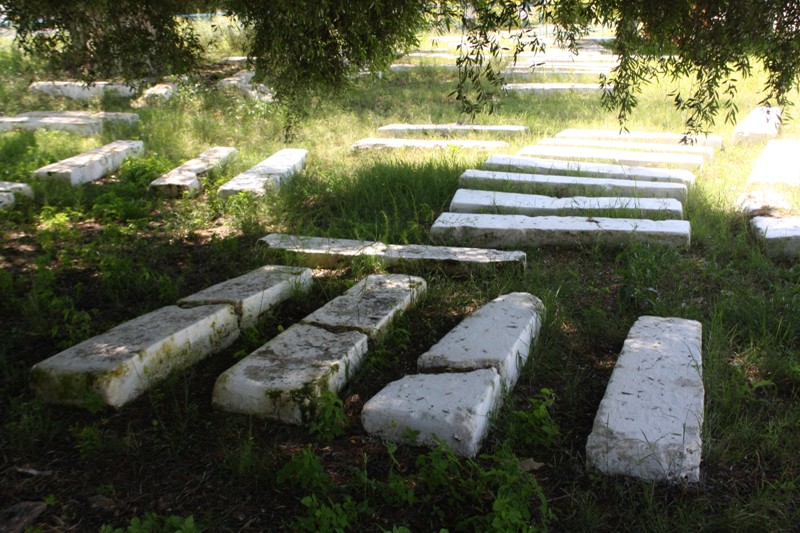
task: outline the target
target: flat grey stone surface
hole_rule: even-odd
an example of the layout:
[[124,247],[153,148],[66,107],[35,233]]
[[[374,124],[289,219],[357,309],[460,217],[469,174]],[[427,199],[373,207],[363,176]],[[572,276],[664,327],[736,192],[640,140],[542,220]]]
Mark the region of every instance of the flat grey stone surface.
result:
[[245,274],[214,285],[178,301],[180,307],[191,307],[215,304],[231,304],[239,317],[239,329],[246,329],[254,326],[262,314],[287,299],[297,292],[308,292],[312,282],[312,271],[306,268],[276,265],[266,265]]
[[304,255],[309,266],[322,267],[338,267],[346,260],[363,255],[379,258],[386,266],[419,262],[444,262],[449,264],[482,265],[511,262],[526,265],[526,256],[524,252],[495,250],[491,249],[419,245],[389,245],[375,241],[364,241],[301,236],[282,234],[269,234],[258,241],[273,248],[282,249]]
[[781,184],[793,187],[800,187],[800,149],[800,141],[794,140],[780,140],[774,139],[769,141],[764,149],[754,163],[747,180],[748,183],[773,184]]
[[692,320],[643,316],[632,327],[624,344],[601,402],[586,446],[587,464],[605,473],[629,475],[644,479],[699,482],[702,447],[701,436],[704,417],[704,389],[702,377],[702,325]]
[[62,179],[74,185],[90,182],[101,178],[120,168],[126,158],[141,156],[144,152],[144,147],[142,141],[115,141],[99,148],[40,168],[34,171],[35,176],[42,179],[49,178]]
[[431,133],[450,134],[454,132],[485,132],[490,133],[513,134],[524,133],[528,131],[528,127],[515,125],[489,125],[467,124],[391,124],[378,128],[378,132],[388,133],[393,135],[419,132],[422,133]]
[[464,189],[457,189],[449,208],[450,212],[471,213],[517,214],[531,216],[582,215],[595,214],[599,211],[631,210],[641,213],[642,218],[653,216],[660,218],[683,219],[682,205],[678,200],[670,198],[591,197],[575,196],[577,197],[556,198],[538,195]]
[[16,201],[14,194],[10,192],[0,191],[0,210],[6,210],[11,208],[15,205]]
[[532,345],[537,341],[545,309],[543,303],[536,297],[527,293],[518,292],[503,295],[484,305],[466,318],[437,343],[419,357],[417,365],[420,372],[452,372],[469,371],[492,367],[499,373],[506,391],[510,391],[514,386],[529,356]]
[[33,366],[31,380],[32,388],[48,402],[80,405],[89,394],[99,394],[108,405],[119,407],[131,401],[173,371],[191,366],[197,361],[230,345],[239,335],[238,320],[231,305],[213,305],[184,309],[173,305],[162,308],[119,325],[105,333],[82,342]]
[[187,193],[192,194],[200,191],[202,187],[200,176],[217,167],[222,165],[238,152],[233,147],[214,147],[200,154],[197,158],[190,160],[169,172],[152,181],[149,186],[165,196],[172,197],[179,197]]
[[538,141],[537,145],[571,147],[594,148],[616,150],[682,154],[697,155],[701,156],[707,159],[713,158],[714,148],[710,146],[697,145],[637,142],[621,140],[589,139],[558,138],[545,138]]
[[254,415],[293,424],[302,424],[308,422],[309,412],[314,399],[326,390],[338,393],[361,365],[368,348],[368,336],[354,331],[334,333],[309,325],[298,324],[292,326],[224,372],[216,381],[213,393],[213,404],[224,411]]
[[610,245],[622,245],[632,240],[675,247],[688,247],[690,243],[690,226],[688,221],[676,220],[665,220],[657,221],[641,219],[568,217],[549,216],[533,217],[518,215],[443,213],[434,223],[430,231],[431,235],[445,242],[463,245],[503,248],[514,247],[533,247],[550,245],[575,246],[599,243]]
[[352,146],[352,150],[381,149],[401,149],[405,148],[424,149],[445,149],[452,148],[494,150],[506,148],[510,145],[503,141],[464,140],[454,139],[435,140],[429,139],[382,138],[366,138],[355,142]]
[[239,174],[221,186],[217,192],[218,196],[225,198],[243,192],[248,192],[258,195],[266,194],[268,190],[277,189],[294,175],[302,171],[306,162],[308,151],[304,149],[294,149],[288,148],[281,150],[244,172]]
[[750,224],[758,238],[763,241],[766,255],[772,258],[794,259],[800,257],[800,217],[796,216],[776,218],[762,216],[758,216],[751,219]]
[[465,373],[410,375],[389,384],[365,404],[361,416],[363,427],[367,433],[399,443],[408,443],[410,437],[413,444],[435,447],[438,439],[445,443],[459,456],[474,457],[489,430],[491,416],[501,401],[502,389],[499,374],[493,369],[483,369]]
[[136,92],[132,88],[127,85],[120,83],[101,81],[88,85],[81,82],[71,81],[47,81],[43,82],[33,82],[29,87],[29,91],[46,94],[52,96],[61,96],[73,99],[80,99],[99,98],[107,94],[124,97],[129,97],[134,96]]
[[508,83],[504,85],[504,89],[508,91],[518,92],[535,93],[575,92],[588,92],[599,93],[605,90],[597,83]]
[[501,170],[526,173],[548,174],[631,180],[679,183],[689,187],[695,183],[697,177],[691,172],[684,169],[668,169],[614,164],[552,159],[496,154],[489,157],[484,163],[483,168],[493,170]]
[[758,106],[739,122],[734,129],[733,138],[733,143],[744,142],[754,142],[759,141],[777,136],[781,123],[782,108],[778,107],[772,107]]
[[690,170],[702,167],[704,160],[703,156],[691,154],[685,154],[663,153],[605,149],[598,148],[537,145],[529,145],[519,150],[516,155],[574,161],[600,162],[630,166],[672,166]]
[[587,139],[599,139],[618,140],[653,143],[657,142],[671,144],[682,144],[685,137],[692,144],[703,146],[722,147],[723,143],[722,137],[718,135],[712,135],[686,136],[684,134],[663,132],[629,131],[594,129],[565,129],[558,133],[555,137],[564,138]]
[[103,122],[111,121],[132,124],[139,121],[139,115],[135,113],[98,111],[33,111],[21,113],[17,116],[23,116],[39,118],[85,118],[99,120]]
[[588,195],[601,196],[616,196],[662,198],[673,198],[681,202],[686,201],[687,187],[681,183],[640,181],[627,179],[615,179],[500,172],[469,169],[459,177],[460,187],[484,190],[498,190],[525,193],[541,193],[560,197]]
[[740,195],[737,199],[735,203],[736,208],[747,216],[774,216],[783,214],[787,214],[793,210],[793,205],[787,197],[776,191],[767,189],[765,190],[756,190]]
[[66,131],[82,135],[93,135],[102,131],[102,121],[94,119],[79,117],[44,117],[16,116],[14,117],[0,117],[0,132],[15,130],[20,130],[33,131],[39,129]]
[[0,192],[6,192],[11,193],[15,195],[21,195],[26,196],[30,198],[34,198],[34,194],[33,190],[29,184],[25,183],[6,181],[0,181]]
[[347,291],[303,319],[302,323],[314,325],[335,331],[352,330],[360,331],[373,338],[383,332],[395,317],[410,307],[426,291],[426,283],[423,278],[402,274],[392,275],[370,275]]

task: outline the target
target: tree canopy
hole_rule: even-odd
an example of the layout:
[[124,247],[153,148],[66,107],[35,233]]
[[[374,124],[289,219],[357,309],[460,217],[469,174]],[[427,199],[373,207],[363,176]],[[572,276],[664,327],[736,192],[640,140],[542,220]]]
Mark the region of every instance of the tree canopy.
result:
[[418,30],[434,25],[463,27],[465,39],[459,60],[460,80],[454,96],[468,113],[489,107],[502,82],[494,60],[503,50],[496,30],[515,30],[514,56],[524,50],[544,50],[528,20],[534,19],[553,26],[560,43],[570,46],[593,25],[609,25],[615,33],[613,48],[621,62],[604,83],[609,87],[602,98],[606,106],[616,110],[623,125],[635,106],[642,86],[655,76],[691,77],[694,85],[688,94],[674,93],[676,107],[688,113],[687,124],[689,131],[703,131],[722,113],[732,113],[738,77],[749,75],[759,62],[768,73],[763,101],[782,106],[800,78],[800,0],[608,0],[464,0],[460,1],[388,0],[73,0],[3,0],[0,11],[17,29],[18,42],[24,50],[43,55],[56,65],[85,80],[117,75],[129,80],[188,72],[195,68],[203,50],[191,27],[176,14],[219,10],[238,19],[247,33],[249,52],[259,77],[266,80],[279,100],[298,107],[309,95],[346,86],[354,73],[363,69],[384,70],[399,51],[415,45]]

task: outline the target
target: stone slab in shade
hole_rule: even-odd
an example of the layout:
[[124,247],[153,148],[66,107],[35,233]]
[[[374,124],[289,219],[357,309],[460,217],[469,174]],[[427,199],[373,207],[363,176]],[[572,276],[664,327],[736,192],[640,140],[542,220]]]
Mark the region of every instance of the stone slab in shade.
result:
[[0,210],[6,210],[11,208],[15,205],[16,201],[14,194],[10,192],[0,191]]
[[143,141],[115,141],[99,148],[40,168],[34,171],[35,177],[60,179],[68,181],[72,186],[97,180],[120,168],[122,164],[127,158],[141,156],[144,152]]
[[552,216],[530,217],[518,215],[466,214],[460,213],[442,213],[434,223],[430,231],[432,236],[448,243],[472,246],[489,246],[499,248],[537,247],[550,245],[563,246],[573,246],[592,245],[598,243],[608,245],[622,245],[630,241],[644,242],[674,247],[688,247],[690,243],[690,225],[688,221],[676,220],[666,220],[656,221],[643,219],[567,217]]
[[518,292],[503,295],[484,305],[466,318],[443,338],[419,357],[417,365],[420,372],[456,372],[469,371],[492,367],[499,373],[506,391],[510,391],[514,386],[528,358],[532,346],[538,337],[545,308],[539,298],[527,293]]
[[694,320],[645,316],[638,319],[629,332],[595,417],[593,428],[586,445],[587,465],[606,473],[628,475],[648,480],[699,482],[702,447],[701,436],[704,417],[704,389],[702,377],[702,325]]
[[710,146],[677,144],[655,143],[638,142],[615,140],[589,139],[552,138],[545,138],[538,141],[537,145],[579,147],[650,152],[698,155],[708,159],[713,158],[713,154],[714,148]]
[[688,187],[694,184],[696,180],[695,174],[685,169],[669,169],[601,163],[528,157],[498,154],[493,154],[484,162],[483,168],[493,170],[502,170],[514,172],[545,174],[552,174],[564,176],[579,176],[628,180],[680,183]]
[[276,265],[265,265],[246,274],[225,281],[207,288],[180,300],[177,304],[182,307],[190,307],[214,304],[231,304],[240,319],[240,329],[251,328],[265,312],[284,301],[297,292],[308,292],[312,282],[312,271],[306,268]]
[[710,135],[686,136],[682,134],[663,132],[629,131],[593,129],[565,129],[555,135],[559,138],[594,139],[616,140],[636,142],[676,144],[683,144],[683,140],[686,139],[693,145],[706,146],[710,146],[718,148],[722,147],[723,143],[722,137],[718,135]]
[[699,168],[705,163],[703,156],[688,154],[681,154],[642,152],[623,150],[617,150],[594,148],[555,146],[539,145],[524,146],[516,155],[524,156],[574,161],[600,162],[631,166],[672,166],[691,170]]
[[777,136],[781,123],[782,108],[778,107],[774,107],[758,106],[739,122],[734,129],[733,138],[733,143],[744,142],[753,142],[768,139]]
[[678,183],[642,181],[627,179],[609,179],[586,177],[547,175],[488,171],[471,169],[464,172],[459,178],[460,187],[474,189],[511,191],[525,193],[541,193],[561,197],[586,195],[607,196],[611,195],[633,197],[662,198],[672,198],[682,202],[686,200],[687,190],[685,185]]
[[127,85],[122,83],[109,82],[103,81],[95,82],[91,86],[81,82],[69,81],[47,81],[45,82],[34,82],[29,87],[29,91],[45,94],[52,96],[60,96],[75,99],[85,99],[102,97],[107,94],[123,97],[130,97],[135,95],[136,91]]
[[8,181],[0,181],[0,192],[4,192],[11,193],[15,195],[21,195],[26,196],[30,198],[34,198],[34,194],[33,190],[29,184],[25,183],[14,182]]
[[426,282],[423,278],[402,274],[392,275],[370,275],[340,296],[329,302],[324,306],[303,319],[303,323],[319,326],[333,331],[356,330],[366,334],[372,338],[376,337],[384,331],[395,317],[410,307],[426,291]]
[[82,135],[93,135],[102,131],[102,122],[99,120],[81,117],[42,117],[17,116],[13,117],[0,117],[0,132],[16,130],[34,131],[40,129],[65,131]]
[[220,197],[225,198],[243,192],[248,192],[258,195],[263,195],[270,189],[276,189],[304,168],[308,153],[306,149],[282,149],[253,167],[244,172],[239,174],[224,184],[220,186],[217,193]]
[[99,394],[108,405],[119,407],[131,401],[172,372],[189,366],[211,354],[227,347],[239,337],[238,319],[231,305],[213,305],[186,309],[174,306],[165,307],[126,322],[100,335],[80,343],[35,365],[32,370],[31,381],[33,389],[49,402],[80,405],[91,394]]
[[350,331],[335,333],[309,325],[295,324],[224,372],[215,383],[212,400],[215,406],[226,411],[259,416],[293,424],[306,423],[313,400],[326,390],[338,393],[361,365],[368,348],[368,337],[360,332]]
[[600,92],[606,90],[597,83],[509,83],[504,85],[504,89],[515,92],[534,93],[552,93],[575,92]]
[[468,132],[489,133],[512,134],[524,133],[528,131],[528,127],[515,125],[489,125],[467,124],[392,124],[378,128],[378,132],[388,133],[394,135],[410,133],[431,133],[450,134],[454,132]]
[[763,241],[766,255],[772,258],[792,259],[800,257],[800,217],[795,216],[778,218],[758,216],[751,219],[750,224],[759,239]]
[[587,215],[602,211],[629,210],[639,212],[644,219],[650,217],[678,219],[683,219],[682,205],[677,199],[667,198],[592,197],[577,197],[556,198],[538,195],[464,189],[458,189],[450,205],[450,212],[467,213],[483,213],[516,214],[531,216],[566,215]]
[[794,140],[770,140],[762,152],[756,160],[746,182],[751,183],[783,184],[792,187],[800,187],[800,141]]
[[495,150],[506,148],[510,145],[506,142],[502,141],[468,140],[450,139],[441,140],[423,139],[388,138],[366,138],[355,142],[352,146],[352,150],[383,149],[402,149],[406,148],[423,149],[446,149],[451,148],[472,149]]
[[505,251],[489,249],[419,245],[389,245],[375,241],[364,241],[301,236],[282,234],[270,234],[258,240],[270,247],[304,255],[308,266],[333,268],[339,266],[345,261],[357,256],[370,256],[378,258],[387,266],[409,263],[426,262],[466,265],[483,265],[503,263],[521,263],[524,268],[526,261],[526,253],[519,251]]
[[490,418],[501,401],[503,390],[499,374],[493,368],[464,373],[408,375],[387,385],[365,404],[361,416],[363,426],[367,433],[398,443],[408,443],[411,434],[415,444],[433,447],[438,445],[437,438],[447,444],[456,455],[470,457],[476,456],[490,427]]
[[99,120],[103,122],[123,122],[127,124],[132,124],[139,121],[139,115],[135,113],[120,112],[94,111],[33,111],[21,113],[17,116],[23,117],[46,118],[83,118]]
[[152,181],[149,186],[165,196],[172,197],[179,197],[187,193],[192,194],[200,191],[202,187],[199,177],[216,167],[221,166],[237,153],[237,149],[230,147],[214,147],[200,154],[197,158],[190,160],[169,172]]

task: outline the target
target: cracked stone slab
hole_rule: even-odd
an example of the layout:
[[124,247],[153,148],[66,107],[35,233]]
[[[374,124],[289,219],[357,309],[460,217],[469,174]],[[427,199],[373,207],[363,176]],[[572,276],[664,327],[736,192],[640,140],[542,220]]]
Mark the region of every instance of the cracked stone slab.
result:
[[517,292],[503,295],[484,305],[466,318],[443,338],[418,358],[417,364],[419,372],[459,372],[476,370],[484,368],[494,368],[499,374],[506,391],[510,391],[514,386],[529,356],[531,348],[538,338],[545,307],[538,298],[528,293]]
[[266,265],[245,274],[214,285],[178,301],[180,307],[191,307],[218,304],[230,304],[239,317],[239,327],[244,330],[255,325],[261,315],[298,292],[308,292],[312,282],[312,271],[306,268],[276,265]]
[[459,177],[459,186],[470,189],[511,191],[522,193],[541,193],[560,197],[593,195],[598,196],[617,196],[659,198],[672,198],[684,203],[687,195],[687,187],[681,183],[640,181],[627,179],[615,179],[502,172],[469,169]]
[[136,91],[127,85],[122,83],[102,81],[96,82],[90,85],[81,82],[69,81],[46,81],[42,82],[34,82],[29,87],[29,91],[45,94],[52,96],[60,96],[75,99],[81,99],[100,98],[107,94],[123,97],[131,97],[135,95]]
[[203,189],[199,177],[207,172],[224,164],[238,152],[234,147],[222,147],[218,146],[201,153],[197,158],[190,160],[169,172],[152,181],[149,186],[165,196],[172,197],[179,197],[185,194],[194,194]]
[[545,138],[538,141],[537,145],[591,148],[619,150],[697,155],[707,159],[712,159],[714,154],[714,148],[710,146],[682,144],[650,143],[614,140],[594,139],[552,138]]
[[674,144],[684,144],[684,138],[690,145],[709,146],[720,148],[723,146],[723,140],[721,136],[715,135],[686,136],[685,134],[662,132],[632,131],[609,130],[597,129],[565,129],[555,135],[559,138],[591,139],[624,140],[622,141]]
[[270,234],[258,240],[272,248],[281,249],[303,255],[308,266],[331,268],[339,266],[345,261],[357,256],[369,256],[378,258],[387,266],[400,265],[406,263],[428,262],[464,265],[483,265],[503,263],[521,263],[524,268],[526,261],[526,253],[519,251],[504,251],[491,249],[419,245],[389,245],[375,241],[364,241],[301,236],[282,234]]
[[452,139],[418,139],[396,138],[365,138],[355,142],[352,146],[352,150],[383,149],[402,149],[406,148],[423,149],[446,149],[455,148],[468,149],[497,150],[509,147],[508,142],[500,141],[470,140]]
[[793,187],[800,187],[800,166],[798,162],[800,151],[800,141],[792,140],[770,140],[754,163],[747,180],[748,184],[781,184]]
[[293,176],[303,170],[309,152],[304,149],[292,149],[288,148],[281,150],[220,186],[217,192],[218,196],[224,198],[243,192],[248,192],[258,195],[264,195],[269,190],[278,188],[286,182]]
[[390,124],[377,129],[379,132],[388,133],[394,135],[410,133],[427,133],[450,134],[454,132],[472,132],[487,133],[516,134],[528,132],[528,128],[524,126],[512,125],[489,125],[467,124]]
[[327,390],[335,393],[342,389],[361,365],[368,348],[368,337],[360,332],[350,331],[335,333],[310,325],[295,324],[224,372],[216,381],[213,393],[213,405],[225,411],[253,415],[298,425],[308,422],[308,416],[314,400]]
[[597,412],[592,430],[586,445],[587,465],[609,474],[622,474],[649,480],[660,480],[698,482],[699,478],[702,447],[701,436],[704,417],[704,388],[702,378],[702,325],[692,320],[643,316],[638,319],[628,334]]
[[678,200],[670,198],[595,197],[577,197],[556,198],[538,195],[464,189],[457,189],[450,206],[450,212],[465,213],[482,213],[515,214],[531,216],[584,215],[595,214],[599,211],[607,211],[611,212],[619,210],[636,211],[644,218],[655,216],[659,218],[683,219],[682,205]]
[[758,106],[736,125],[733,135],[733,143],[746,142],[755,142],[771,138],[776,137],[779,131],[781,123],[782,108],[778,107],[774,107]]
[[140,157],[144,152],[144,146],[142,141],[115,141],[104,146],[40,168],[33,172],[39,178],[49,178],[67,180],[72,186],[97,180],[120,168],[123,162],[130,157]]
[[631,241],[644,242],[672,247],[688,247],[690,243],[690,225],[688,221],[678,220],[664,220],[656,221],[643,219],[567,217],[553,216],[529,217],[521,215],[465,214],[446,212],[439,216],[430,230],[431,235],[443,241],[461,245],[486,246],[501,248],[513,247],[566,246],[592,245],[597,243],[609,245],[623,245]]
[[482,369],[471,372],[458,373],[409,375],[386,386],[365,404],[361,416],[363,427],[368,434],[399,443],[409,443],[433,447],[438,445],[437,439],[447,444],[457,456],[472,457],[476,456],[489,429],[491,416],[500,404],[503,393],[500,376],[495,369]]
[[609,90],[602,87],[597,83],[508,83],[504,85],[504,89],[508,91],[528,93],[550,93],[573,92],[584,92],[597,93]]
[[426,290],[426,282],[423,278],[402,274],[392,275],[370,275],[347,291],[303,319],[302,323],[314,325],[335,331],[356,330],[375,338],[386,329],[394,318],[416,302]]
[[784,217],[774,217],[758,216],[751,219],[750,224],[758,239],[763,242],[766,255],[772,258],[794,259],[800,257],[800,217],[796,216]]
[[695,183],[697,177],[692,172],[684,169],[669,169],[576,161],[550,159],[496,154],[489,157],[483,164],[483,169],[554,175],[573,176],[644,181],[679,183],[689,187]]
[[628,150],[618,150],[570,146],[529,145],[519,150],[516,155],[573,161],[600,162],[630,166],[672,166],[690,170],[702,167],[704,160],[703,156],[691,154],[644,152]]
[[240,333],[237,316],[230,305],[212,305],[186,309],[175,306],[164,307],[117,326],[105,333],[84,341],[33,366],[31,374],[31,384],[36,393],[49,402],[79,405],[91,394],[98,394],[109,406],[120,407],[133,400],[175,370],[186,368],[213,353],[224,349],[236,340]]

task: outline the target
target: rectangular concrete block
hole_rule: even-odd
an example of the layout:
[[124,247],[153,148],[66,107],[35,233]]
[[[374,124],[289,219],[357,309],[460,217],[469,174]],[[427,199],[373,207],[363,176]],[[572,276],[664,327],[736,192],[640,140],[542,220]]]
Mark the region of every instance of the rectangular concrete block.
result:
[[684,203],[687,193],[687,187],[681,183],[640,181],[625,179],[613,179],[500,172],[469,169],[459,177],[459,185],[464,188],[484,190],[496,190],[526,193],[540,193],[559,197],[576,196],[617,196],[655,198],[672,198]]
[[169,172],[152,181],[149,187],[168,197],[180,197],[185,194],[193,194],[199,192],[202,188],[200,176],[217,167],[222,165],[238,152],[233,147],[214,147],[200,154],[197,158],[190,160]]
[[758,216],[751,219],[750,224],[759,240],[763,242],[766,255],[771,258],[794,259],[800,257],[800,216],[774,217]]
[[776,137],[780,128],[781,122],[782,108],[778,107],[774,107],[758,106],[736,125],[733,135],[733,144],[741,142],[755,142],[771,138]]
[[430,229],[431,236],[445,242],[462,245],[507,248],[549,246],[577,246],[598,244],[613,245],[623,245],[630,241],[644,242],[672,247],[688,247],[690,243],[690,226],[688,221],[676,220],[665,220],[657,221],[642,219],[567,217],[550,216],[530,217],[519,215],[507,215],[442,213]]
[[704,417],[704,389],[702,377],[702,325],[694,320],[645,316],[638,319],[629,332],[601,402],[586,446],[587,464],[605,473],[635,476],[641,479],[698,482],[702,450],[701,434]]
[[618,150],[569,146],[529,145],[518,151],[516,155],[523,156],[576,161],[597,162],[633,166],[669,166],[691,170],[701,168],[704,162],[704,156],[689,154],[642,152],[630,150]]
[[140,157],[144,152],[143,141],[115,141],[99,148],[40,168],[34,171],[35,176],[42,179],[51,178],[67,180],[72,186],[97,180],[120,168],[123,162],[130,157]]
[[135,95],[137,91],[125,84],[112,82],[102,81],[95,82],[90,85],[81,82],[71,81],[45,81],[43,82],[34,82],[29,86],[29,90],[33,92],[45,94],[52,96],[59,96],[74,99],[81,99],[100,98],[107,94],[115,96],[126,97],[131,97]]
[[191,307],[215,304],[228,304],[232,306],[239,317],[239,328],[244,329],[252,327],[265,312],[299,292],[308,292],[312,282],[312,271],[306,268],[275,265],[265,265],[241,276],[227,280],[179,300],[178,305],[182,307]]
[[39,118],[24,116],[16,116],[14,117],[0,117],[0,132],[16,130],[34,131],[40,129],[63,131],[74,133],[81,135],[93,135],[102,131],[102,122],[91,118],[73,117],[43,117]]
[[545,138],[538,141],[537,145],[591,148],[617,150],[698,155],[708,159],[713,159],[714,148],[710,146],[682,144],[652,143],[626,141],[618,140],[590,139],[577,139],[559,137],[555,138]]
[[[464,189],[457,189],[449,208],[450,212],[469,213],[517,214],[532,216],[582,215],[596,214],[600,211],[611,212],[620,210],[639,212],[642,218],[683,219],[682,205],[678,200],[670,198],[591,197],[575,196],[577,197],[556,198],[538,195]],[[612,216],[609,212],[606,216]]]
[[623,141],[636,142],[675,144],[686,144],[703,146],[722,147],[723,143],[722,137],[718,135],[707,135],[687,136],[683,134],[663,132],[629,131],[594,129],[564,129],[555,136],[561,138],[619,140]]
[[456,455],[467,457],[475,457],[490,428],[490,418],[500,403],[503,391],[499,374],[493,369],[483,369],[464,373],[409,375],[388,385],[365,404],[361,416],[363,427],[367,433],[390,441],[435,447],[438,439],[447,444]]
[[518,134],[527,132],[528,128],[524,126],[512,125],[489,125],[467,124],[390,124],[377,129],[379,132],[386,133],[393,135],[400,135],[410,133],[433,133],[449,135],[455,132],[471,132],[488,133],[511,134]]
[[769,140],[763,151],[756,160],[748,177],[747,182],[751,184],[757,183],[762,184],[780,184],[792,187],[800,187],[800,141],[794,140],[775,140]]
[[477,140],[441,139],[436,140],[430,139],[383,138],[366,138],[355,142],[352,146],[352,150],[385,149],[402,149],[406,148],[421,149],[445,149],[456,148],[465,149],[496,150],[507,148],[509,144],[503,141],[491,141]]
[[688,187],[694,184],[696,177],[692,172],[684,169],[669,169],[578,161],[551,159],[496,154],[489,157],[483,164],[483,169],[527,173],[569,176],[577,176],[612,179],[679,183]]
[[294,175],[302,171],[306,162],[308,151],[304,149],[282,149],[248,170],[239,174],[218,188],[217,195],[224,198],[244,192],[260,195],[266,194],[268,190],[277,189]]
[[368,336],[354,331],[335,333],[309,325],[297,324],[286,330],[223,373],[215,383],[213,394],[213,404],[220,409],[230,412],[254,415],[293,424],[303,424],[308,422],[314,400],[327,389],[335,393],[340,391],[361,365],[368,348]]
[[238,320],[231,305],[214,305],[188,309],[172,306],[162,308],[119,325],[105,333],[80,343],[33,366],[31,376],[31,383],[34,390],[48,402],[79,405],[91,394],[99,394],[108,405],[119,407],[133,400],[175,370],[186,368],[209,355],[228,347],[239,335]]
[[426,283],[423,278],[402,274],[392,275],[370,275],[344,293],[302,320],[303,323],[314,325],[335,331],[354,330],[360,331],[374,338],[383,332],[395,317],[410,307],[426,291]]
[[11,194],[16,195],[26,196],[30,198],[34,198],[34,194],[33,190],[29,184],[25,183],[6,181],[0,181],[0,192],[6,192]]
[[527,361],[531,349],[538,337],[545,308],[539,299],[528,293],[517,292],[503,295],[484,305],[466,318],[437,343],[419,357],[417,365],[420,372],[459,372],[476,370],[484,368],[494,368],[499,374],[506,391],[510,391],[516,383],[522,369]]
[[5,210],[10,209],[14,206],[16,202],[15,195],[10,192],[0,191],[0,210]]
[[139,115],[135,113],[98,111],[33,111],[21,113],[17,116],[22,117],[45,118],[81,118],[97,120],[104,122],[122,122],[128,124],[133,124],[139,121]]

